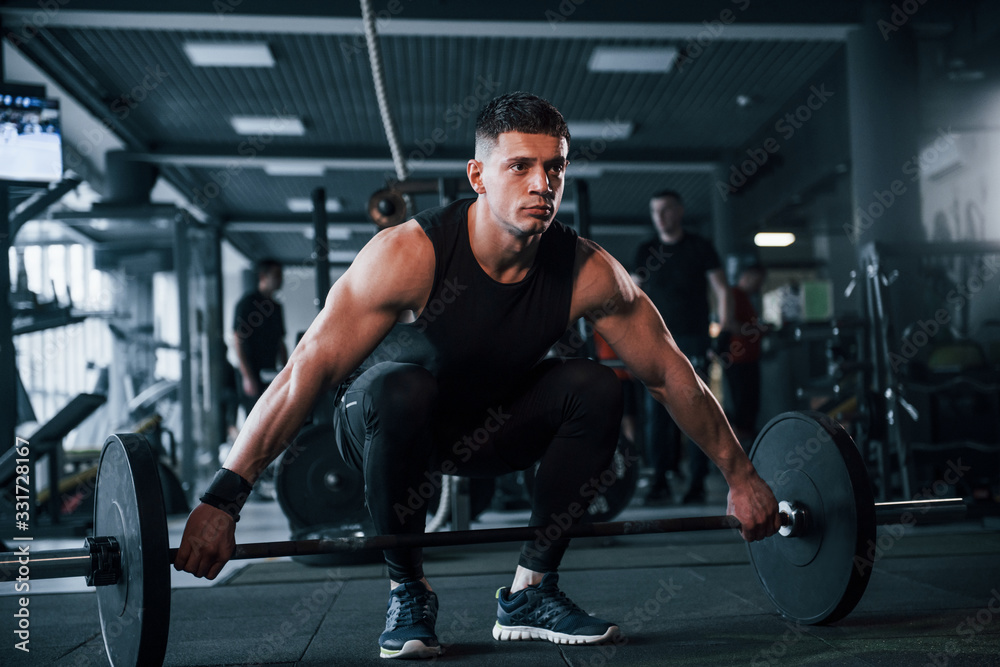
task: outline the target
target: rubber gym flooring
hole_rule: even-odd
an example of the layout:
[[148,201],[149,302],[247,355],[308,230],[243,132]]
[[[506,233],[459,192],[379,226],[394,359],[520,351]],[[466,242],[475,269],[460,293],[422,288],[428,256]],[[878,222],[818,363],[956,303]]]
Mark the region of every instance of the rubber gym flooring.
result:
[[[426,572],[441,601],[437,632],[446,652],[437,661],[458,665],[834,665],[969,666],[1000,665],[1000,525],[995,518],[942,526],[910,527],[903,535],[880,528],[880,552],[866,593],[854,612],[829,626],[801,626],[780,618],[757,582],[740,538],[729,531],[576,540],[565,558],[559,585],[587,611],[620,624],[624,634],[617,643],[594,647],[561,646],[545,642],[497,642],[492,639],[497,587],[509,585],[516,559],[517,545],[508,544],[427,550]],[[381,665],[376,640],[383,627],[388,587],[381,564],[314,567],[287,559],[230,563],[213,586],[174,572],[166,665]],[[106,665],[95,596],[79,579],[35,582],[30,596],[30,654],[15,649],[13,583],[0,584],[0,665]],[[275,502],[248,503],[236,537],[241,542],[288,539],[287,525]],[[618,519],[723,514],[722,491],[714,488],[706,506],[630,507]],[[526,512],[486,512],[473,528],[524,524]],[[170,519],[170,545],[178,545],[184,517]],[[80,546],[77,539],[34,545],[37,550]]]

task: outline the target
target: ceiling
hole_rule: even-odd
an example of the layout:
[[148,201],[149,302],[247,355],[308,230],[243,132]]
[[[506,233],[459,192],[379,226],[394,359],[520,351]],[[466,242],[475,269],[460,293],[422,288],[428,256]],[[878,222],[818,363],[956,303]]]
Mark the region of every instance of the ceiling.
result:
[[[625,228],[648,224],[648,196],[668,187],[684,193],[689,217],[695,222],[711,217],[712,170],[720,157],[738,150],[822,68],[842,66],[845,36],[861,19],[861,1],[826,3],[728,1],[625,3],[574,0],[490,3],[375,1],[389,106],[412,179],[442,179],[462,190],[478,107],[497,93],[528,90],[551,100],[570,122],[596,122],[598,137],[573,139],[567,192],[561,218],[573,218],[576,179],[587,182],[592,224]],[[289,209],[289,200],[307,200],[317,187],[338,203],[329,220],[345,224],[335,241],[343,262],[374,233],[366,214],[369,196],[396,178],[365,46],[359,3],[342,1],[278,3],[249,0],[181,1],[153,10],[126,1],[57,1],[46,11],[36,2],[0,1],[3,31],[20,52],[105,126],[136,159],[156,165],[162,178],[192,204],[205,224],[219,224],[228,238],[251,259],[274,255],[290,264],[308,262],[312,244],[306,229],[311,214]],[[591,72],[587,62],[599,47],[677,47],[681,54],[671,72]],[[185,54],[185,43],[267,43],[274,67],[195,67]],[[301,136],[239,135],[230,121],[234,116],[299,117],[306,132]],[[945,20],[944,3],[929,3],[920,20],[931,24]],[[607,141],[621,122],[633,124],[630,136]],[[415,195],[417,208],[436,204],[436,193]],[[86,157],[87,172],[99,174],[102,161]],[[20,188],[12,192],[14,204],[32,193]],[[85,138],[66,135],[77,147]]]

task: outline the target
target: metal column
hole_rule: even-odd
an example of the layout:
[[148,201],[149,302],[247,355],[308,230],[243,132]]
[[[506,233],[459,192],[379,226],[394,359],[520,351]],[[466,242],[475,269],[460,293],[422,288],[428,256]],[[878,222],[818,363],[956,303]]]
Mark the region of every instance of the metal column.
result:
[[312,193],[313,220],[314,232],[313,255],[316,271],[316,298],[315,302],[318,310],[322,310],[325,304],[326,297],[331,287],[330,280],[330,267],[329,254],[328,223],[326,207],[326,194],[324,188],[315,188]]
[[180,328],[181,368],[181,379],[179,391],[179,399],[182,413],[181,438],[180,448],[182,457],[181,476],[182,483],[190,501],[196,482],[195,441],[193,435],[193,425],[194,421],[191,328],[189,268],[188,221],[186,212],[175,216],[174,266],[177,282]]
[[[11,289],[9,251],[13,243],[12,231],[9,217],[10,209],[9,190],[5,184],[0,183],[0,453],[14,445],[17,416],[16,367],[16,358],[13,345],[12,314],[10,299]],[[4,80],[4,62],[2,44],[0,44],[0,83]],[[3,26],[0,19],[0,35]]]

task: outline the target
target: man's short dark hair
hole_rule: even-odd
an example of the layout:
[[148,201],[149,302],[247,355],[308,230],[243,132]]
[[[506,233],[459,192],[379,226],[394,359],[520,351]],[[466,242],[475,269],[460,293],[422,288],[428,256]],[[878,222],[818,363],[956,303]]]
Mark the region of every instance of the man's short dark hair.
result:
[[537,96],[525,92],[517,91],[498,96],[489,102],[481,109],[476,122],[476,156],[488,153],[496,146],[499,135],[508,132],[518,132],[528,134],[539,134],[565,138],[568,144],[570,140],[570,132],[562,115],[551,103]]
[[679,192],[671,189],[665,189],[657,192],[652,195],[649,199],[671,198],[675,199],[677,203],[683,205],[683,201],[682,197]]
[[254,266],[254,271],[255,275],[258,279],[271,272],[276,269],[282,269],[282,265],[278,260],[271,258],[265,258],[257,261]]

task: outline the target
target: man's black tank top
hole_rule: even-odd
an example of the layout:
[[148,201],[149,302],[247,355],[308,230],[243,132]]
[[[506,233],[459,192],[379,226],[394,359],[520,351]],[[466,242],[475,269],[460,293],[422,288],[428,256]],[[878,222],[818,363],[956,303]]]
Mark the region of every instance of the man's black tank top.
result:
[[441,408],[446,412],[479,410],[499,404],[534,365],[541,360],[567,329],[571,302],[577,233],[555,220],[542,235],[535,261],[522,281],[511,284],[498,283],[483,270],[472,252],[468,228],[468,209],[475,199],[464,199],[414,216],[432,242],[435,254],[435,273],[431,294],[420,316],[413,323],[397,324],[358,370],[386,361],[416,363],[429,370],[438,379]]

